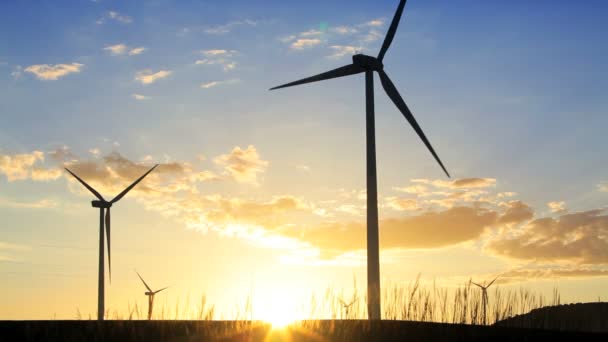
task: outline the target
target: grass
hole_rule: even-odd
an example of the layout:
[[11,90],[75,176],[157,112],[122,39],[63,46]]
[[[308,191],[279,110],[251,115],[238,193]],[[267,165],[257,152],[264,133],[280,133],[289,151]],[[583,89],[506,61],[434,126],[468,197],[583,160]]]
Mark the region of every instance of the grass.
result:
[[[383,288],[382,299],[383,319],[390,320],[483,325],[482,314],[482,292],[468,281],[456,287],[440,287],[435,284],[423,285],[419,276],[409,284],[388,284]],[[321,295],[313,293],[308,301],[297,308],[301,320],[354,320],[367,318],[366,297],[365,291],[359,290],[355,280],[351,289],[338,291],[328,287]],[[508,289],[496,285],[488,291],[487,316],[487,325],[549,305],[561,305],[561,298],[558,289],[554,289],[552,296],[548,299],[541,294],[524,288]],[[202,296],[197,305],[191,306],[190,294],[183,303],[178,298],[172,306],[166,301],[154,307],[153,320],[192,320],[205,321],[229,319],[239,321],[251,321],[256,319],[251,296],[227,313],[219,314],[214,305],[210,305],[206,296]],[[126,314],[108,308],[105,319],[116,320],[145,320],[147,316],[147,304],[141,306],[136,301],[133,305],[129,302]],[[77,309],[76,320],[83,320],[83,315]]]

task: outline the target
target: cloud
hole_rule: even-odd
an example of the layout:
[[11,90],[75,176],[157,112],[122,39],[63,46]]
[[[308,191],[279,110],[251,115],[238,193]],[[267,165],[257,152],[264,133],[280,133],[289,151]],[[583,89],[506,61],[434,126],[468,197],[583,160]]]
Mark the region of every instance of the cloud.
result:
[[329,48],[333,50],[333,53],[329,56],[327,57],[336,59],[341,58],[348,55],[349,56],[356,54],[357,54],[360,49],[359,48],[355,46],[345,45],[334,45]]
[[411,181],[415,183],[428,184],[438,188],[456,189],[460,189],[483,188],[494,187],[496,183],[496,179],[492,178],[464,178],[462,179],[458,179],[451,181],[437,180],[419,179],[415,179]]
[[603,192],[608,192],[608,183],[603,182],[603,183],[598,184],[597,187],[598,191]]
[[398,191],[403,192],[410,194],[414,194],[422,196],[426,195],[430,192],[429,191],[428,187],[421,185],[412,185],[414,186],[410,186],[401,188],[393,188]]
[[129,24],[133,22],[132,18],[126,15],[123,15],[115,11],[107,11],[101,18],[96,21],[96,23],[100,25],[105,23],[106,20],[109,20],[117,22],[124,24]]
[[19,80],[23,75],[23,70],[22,66],[18,65],[14,67],[13,70],[10,75],[14,78],[12,79]]
[[566,205],[564,201],[556,202],[558,201],[555,201],[547,203],[548,208],[554,213],[564,213],[566,210]]
[[608,217],[605,213],[605,208],[561,215],[557,218],[547,217],[536,219],[517,229],[505,232],[488,243],[486,248],[492,253],[513,259],[541,262],[571,262],[577,264],[608,264]]
[[132,48],[124,44],[117,44],[115,45],[105,46],[103,50],[107,51],[112,55],[116,56],[128,54],[129,56],[138,55],[142,53],[147,50],[145,47],[138,47]]
[[204,50],[200,53],[207,58],[197,60],[194,65],[218,65],[222,67],[224,71],[230,71],[235,69],[237,64],[232,58],[237,52],[236,50],[213,49],[211,50]]
[[[498,215],[495,211],[481,208],[469,207],[457,207],[442,211],[432,211],[410,217],[386,219],[380,221],[380,245],[382,249],[415,249],[440,248],[476,239],[487,229],[496,223]],[[358,222],[345,223],[341,222],[327,222],[314,227],[298,230],[282,231],[291,237],[298,238],[320,249],[323,257],[333,257],[350,251],[361,250],[365,249],[365,224]]]
[[386,199],[387,201],[387,205],[390,207],[395,210],[402,211],[411,211],[419,209],[419,205],[417,200],[415,199],[410,199],[394,197],[390,197]]
[[115,55],[121,55],[127,52],[127,46],[124,44],[117,44],[115,45],[107,46],[103,48],[103,50],[108,51],[110,54]]
[[33,65],[29,66],[23,70],[25,71],[34,74],[38,79],[43,80],[57,80],[61,77],[63,77],[71,73],[79,73],[84,65],[77,63],[72,63],[70,64],[65,64],[49,65],[50,64]]
[[146,51],[148,49],[144,47],[135,47],[130,50],[128,54],[131,56],[136,55],[138,55]]
[[524,282],[534,279],[542,280],[553,279],[578,279],[583,278],[606,277],[608,276],[608,270],[585,268],[554,266],[550,267],[536,268],[516,268],[500,274],[499,283],[503,284],[507,283]]
[[234,80],[218,81],[212,81],[200,84],[200,88],[207,89],[208,89],[222,85],[226,85],[235,84],[240,82],[240,80],[236,79],[232,79]]
[[364,26],[379,27],[383,26],[384,24],[384,19],[373,19],[375,20],[371,20],[365,23]]
[[137,100],[141,101],[150,99],[150,97],[148,96],[143,95],[139,94],[132,94],[132,97]]
[[58,204],[55,200],[44,199],[32,202],[24,202],[11,200],[0,198],[0,207],[5,207],[21,209],[43,209],[54,208],[58,206]]
[[172,74],[172,72],[167,70],[161,70],[155,73],[151,70],[149,69],[145,69],[147,70],[143,70],[136,73],[135,79],[141,83],[145,85],[151,84],[155,82],[160,79],[166,78]]
[[264,173],[268,165],[268,162],[261,159],[256,148],[250,144],[247,149],[244,150],[237,146],[229,154],[221,155],[215,158],[214,161],[217,165],[224,167],[225,171],[233,177],[236,181],[246,183],[257,183],[257,178],[258,174]]
[[45,158],[44,153],[40,151],[35,151],[26,154],[0,155],[0,174],[4,174],[7,178],[9,182],[26,180],[41,181],[46,181],[58,179],[62,174],[59,170],[52,168],[46,168],[40,165],[44,162]]
[[209,27],[204,29],[203,32],[207,34],[214,35],[220,35],[230,33],[234,29],[240,26],[249,26],[254,27],[258,25],[258,22],[253,20],[245,19],[246,20],[234,21],[225,24]]
[[512,224],[521,224],[526,222],[532,219],[534,215],[534,211],[531,207],[524,203],[520,201],[511,201],[501,205],[507,209],[500,218],[498,223],[505,225]]
[[330,32],[333,32],[341,35],[345,35],[354,34],[358,32],[358,29],[354,27],[348,26],[338,26],[330,28]]
[[304,49],[313,47],[318,45],[321,44],[321,40],[317,38],[311,38],[313,39],[307,38],[300,38],[296,40],[291,44],[291,48],[297,50],[302,50]]

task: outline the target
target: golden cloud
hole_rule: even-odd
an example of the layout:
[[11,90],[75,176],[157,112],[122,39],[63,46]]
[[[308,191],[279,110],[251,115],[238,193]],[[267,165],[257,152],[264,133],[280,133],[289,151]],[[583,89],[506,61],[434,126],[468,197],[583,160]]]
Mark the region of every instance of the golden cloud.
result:
[[236,181],[246,183],[252,183],[257,184],[257,178],[258,174],[263,173],[268,165],[268,162],[261,159],[255,147],[250,144],[247,149],[244,150],[237,146],[229,154],[221,155],[215,158],[214,161],[217,165],[224,167],[225,171],[233,177]]
[[53,180],[57,179],[61,176],[61,172],[57,169],[50,168],[45,168],[39,165],[44,162],[45,158],[44,153],[40,151],[32,151],[34,152],[24,154],[4,155],[0,155],[0,174],[4,174],[7,178],[9,182],[24,180],[45,181]]
[[608,264],[608,215],[605,215],[605,208],[561,215],[557,218],[546,217],[537,219],[523,226],[512,232],[505,232],[501,235],[487,244],[487,249],[495,254],[513,259],[543,262],[572,262],[578,264]]

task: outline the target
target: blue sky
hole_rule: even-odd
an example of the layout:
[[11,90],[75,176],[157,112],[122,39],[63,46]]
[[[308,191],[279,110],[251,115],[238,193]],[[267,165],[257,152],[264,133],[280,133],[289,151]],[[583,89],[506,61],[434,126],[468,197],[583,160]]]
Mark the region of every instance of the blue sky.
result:
[[[214,173],[217,179],[196,184],[197,196],[217,196],[241,203],[271,203],[282,196],[296,199],[317,213],[298,212],[257,224],[286,237],[289,225],[314,225],[328,218],[318,212],[331,201],[343,201],[329,221],[357,222],[361,204],[351,195],[364,189],[364,92],[362,75],[270,93],[267,88],[349,63],[355,49],[375,56],[398,1],[135,1],[34,1],[2,2],[0,10],[0,156],[13,156],[41,151],[46,157],[34,164],[52,171],[67,163],[104,163],[112,151],[135,163],[175,163],[195,171]],[[494,179],[486,184],[492,194],[515,193],[512,197],[533,209],[535,218],[575,214],[605,207],[608,195],[602,185],[608,179],[604,130],[608,123],[604,93],[608,80],[605,11],[607,5],[600,1],[433,1],[409,0],[398,33],[385,60],[386,69],[455,179]],[[0,241],[21,247],[0,249],[0,272],[14,272],[25,263],[29,278],[35,279],[40,257],[48,261],[58,275],[67,250],[40,248],[46,237],[59,246],[95,245],[95,230],[83,232],[75,227],[94,224],[95,213],[85,205],[88,198],[63,176],[40,182],[29,178],[16,180],[0,175],[0,215],[4,216]],[[412,212],[391,209],[395,199],[404,195],[395,189],[423,183],[412,181],[418,179],[446,181],[434,161],[383,92],[376,77],[376,99],[379,188],[387,203],[381,210],[389,217],[414,217],[427,210],[450,210],[428,201]],[[144,222],[158,226],[154,247],[173,236],[178,246],[192,240],[192,220],[186,222],[161,206],[146,206],[144,194],[126,202],[122,219],[136,237],[145,232]],[[487,235],[465,242],[428,251],[452,259],[457,254],[465,260],[486,256],[487,269],[466,269],[450,276],[497,273],[521,264],[522,256],[486,253]],[[537,257],[523,260],[534,267],[604,270],[607,261],[584,262],[552,259],[540,264]],[[236,239],[224,243],[264,258],[270,270],[281,253]],[[45,81],[39,66],[44,64],[73,71]],[[598,290],[607,281],[595,278],[571,287],[574,294],[586,285]],[[220,242],[213,233],[197,234],[200,243],[209,248]],[[75,157],[56,162],[51,152],[68,148]],[[402,281],[419,271],[414,268],[403,274],[394,268],[388,276]],[[342,269],[345,284],[364,268]],[[250,168],[242,175],[230,168],[234,160]],[[14,285],[24,280],[16,277],[12,286],[17,296],[27,295]],[[94,279],[95,273],[83,264],[84,277]],[[33,208],[43,200],[53,201],[51,207]],[[448,276],[441,267],[431,273],[437,277]],[[504,208],[509,202],[495,200],[493,207]],[[62,229],[71,229],[77,235],[62,234]],[[220,224],[206,216],[205,224]],[[428,194],[417,193],[420,204]],[[233,212],[233,223],[243,224]],[[556,202],[554,213],[546,204]],[[437,189],[456,189],[444,184]],[[94,261],[95,249],[87,252]],[[108,192],[116,188],[103,183]]]

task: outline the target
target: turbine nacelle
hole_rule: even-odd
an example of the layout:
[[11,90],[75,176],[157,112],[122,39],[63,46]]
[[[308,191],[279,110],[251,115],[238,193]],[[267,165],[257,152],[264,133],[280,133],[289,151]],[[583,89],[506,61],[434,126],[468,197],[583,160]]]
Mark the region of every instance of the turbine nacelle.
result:
[[151,296],[155,294],[154,292],[145,292],[146,297],[147,296]]
[[98,200],[93,200],[91,203],[93,208],[103,208],[108,209],[112,207],[112,203],[110,202]]
[[383,64],[378,58],[362,54],[358,54],[353,56],[353,64],[367,70],[377,71],[381,71],[385,68]]

